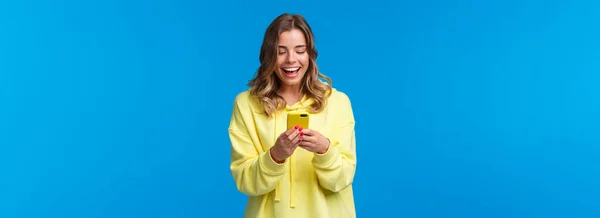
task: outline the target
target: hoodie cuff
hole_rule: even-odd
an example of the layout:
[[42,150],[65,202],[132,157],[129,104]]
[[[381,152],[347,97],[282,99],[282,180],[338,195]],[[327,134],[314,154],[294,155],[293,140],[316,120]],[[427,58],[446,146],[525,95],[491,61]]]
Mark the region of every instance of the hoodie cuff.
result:
[[340,153],[339,148],[331,143],[327,151],[323,154],[314,153],[314,164],[320,166],[324,166],[329,164],[334,161],[339,157]]
[[267,152],[263,153],[261,157],[260,158],[260,162],[261,168],[265,170],[267,173],[272,174],[283,174],[285,171],[285,163],[279,164],[281,163],[274,162],[276,161],[272,159],[270,152],[271,152],[270,148]]

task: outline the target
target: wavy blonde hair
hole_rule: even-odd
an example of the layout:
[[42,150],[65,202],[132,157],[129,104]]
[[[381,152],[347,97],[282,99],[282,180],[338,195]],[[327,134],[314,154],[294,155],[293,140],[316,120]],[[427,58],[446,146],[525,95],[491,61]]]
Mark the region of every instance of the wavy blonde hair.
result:
[[[331,79],[318,71],[316,61],[318,54],[314,44],[314,37],[311,28],[303,17],[297,14],[295,15],[284,13],[277,17],[273,21],[268,27],[265,33],[260,52],[260,66],[257,71],[255,76],[248,84],[250,87],[250,94],[258,99],[263,107],[265,113],[269,117],[278,110],[285,108],[287,102],[275,92],[281,87],[281,82],[275,72],[277,60],[277,49],[280,33],[296,29],[304,33],[307,43],[307,50],[309,57],[309,65],[305,74],[302,79],[301,92],[314,100],[309,109],[310,113],[317,113],[323,110],[327,102],[327,97],[331,96],[332,84]],[[326,79],[327,83],[322,82],[319,78]]]

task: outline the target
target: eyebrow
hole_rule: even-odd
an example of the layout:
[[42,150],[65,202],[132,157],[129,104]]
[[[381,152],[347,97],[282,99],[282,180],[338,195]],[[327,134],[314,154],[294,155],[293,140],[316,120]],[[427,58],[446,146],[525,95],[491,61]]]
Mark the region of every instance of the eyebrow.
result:
[[[295,46],[295,48],[304,48],[307,46],[305,45],[297,45],[299,46]],[[278,48],[284,48],[284,49],[287,47],[280,45],[279,44]]]

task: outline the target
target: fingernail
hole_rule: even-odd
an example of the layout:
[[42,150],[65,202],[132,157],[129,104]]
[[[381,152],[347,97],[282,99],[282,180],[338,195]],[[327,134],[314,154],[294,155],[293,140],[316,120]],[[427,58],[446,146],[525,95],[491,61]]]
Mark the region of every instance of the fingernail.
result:
[[297,125],[293,127],[296,129],[298,129],[300,127]]
[[301,130],[304,128],[300,127],[298,129],[299,131],[303,131]]
[[302,132],[300,132],[300,136],[303,136],[305,134]]
[[299,139],[299,142],[302,142],[302,139]]

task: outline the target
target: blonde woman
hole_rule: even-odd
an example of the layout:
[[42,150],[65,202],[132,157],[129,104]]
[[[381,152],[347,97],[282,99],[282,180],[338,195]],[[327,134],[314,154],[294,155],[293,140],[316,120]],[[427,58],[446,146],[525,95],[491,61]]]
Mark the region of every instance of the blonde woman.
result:
[[[229,128],[229,135],[231,143],[231,171],[238,190],[249,196],[244,217],[307,217],[316,218],[339,217],[356,217],[352,187],[356,166],[356,155],[354,127],[355,123],[351,103],[347,95],[331,87],[331,80],[319,72],[316,62],[317,54],[314,43],[314,37],[310,27],[301,15],[282,14],[275,19],[266,30],[260,52],[260,64],[255,77],[249,83],[250,88],[236,96]],[[309,127],[303,126],[287,127],[287,114],[301,112],[309,114]]]

